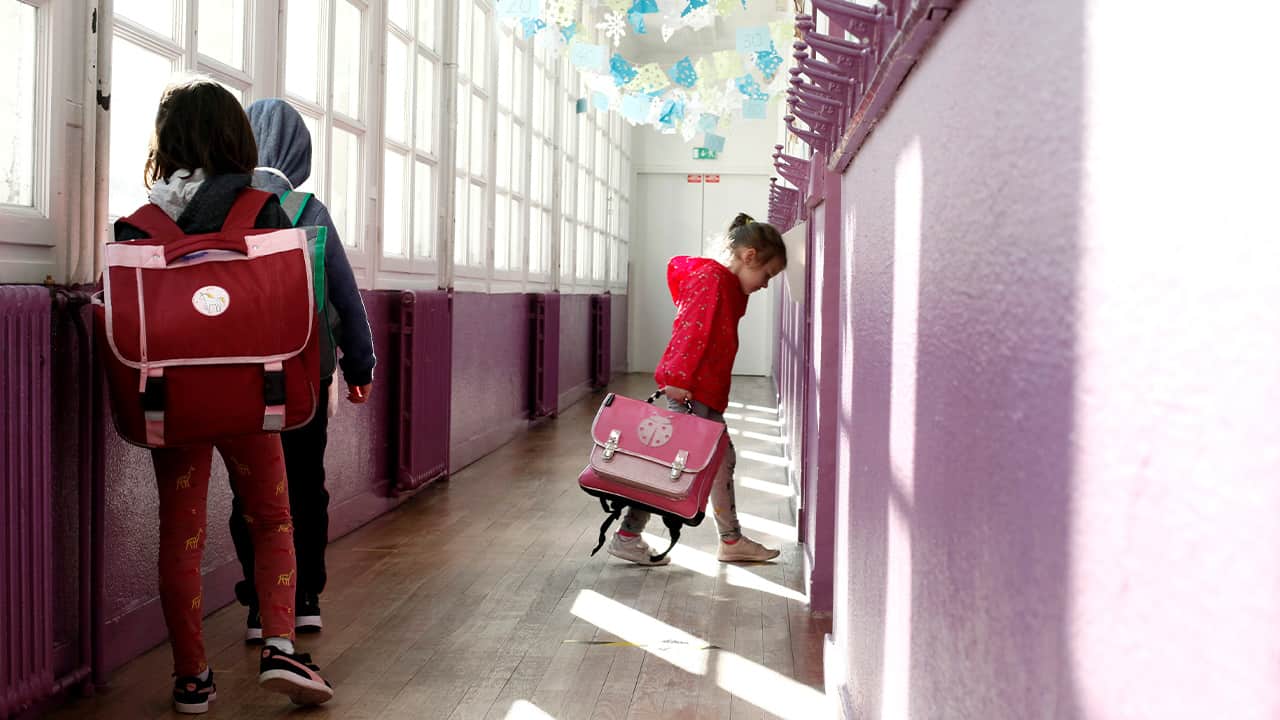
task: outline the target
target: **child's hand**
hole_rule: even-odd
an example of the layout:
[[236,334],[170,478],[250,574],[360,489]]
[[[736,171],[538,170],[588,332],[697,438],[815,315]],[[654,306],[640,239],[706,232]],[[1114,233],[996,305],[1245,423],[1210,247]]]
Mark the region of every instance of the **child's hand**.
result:
[[692,395],[690,391],[673,386],[667,386],[662,388],[662,392],[669,398],[677,402],[687,402],[692,399]]
[[355,404],[364,404],[368,399],[371,393],[372,383],[360,386],[348,384],[348,400]]

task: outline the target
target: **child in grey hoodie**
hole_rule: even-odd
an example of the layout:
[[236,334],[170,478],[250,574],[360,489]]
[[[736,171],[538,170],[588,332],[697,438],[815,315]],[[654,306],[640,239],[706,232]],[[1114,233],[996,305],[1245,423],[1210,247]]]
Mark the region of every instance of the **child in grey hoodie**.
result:
[[[307,426],[281,434],[293,521],[297,569],[296,628],[298,632],[318,632],[322,626],[318,597],[326,586],[325,551],[327,544],[329,495],[325,487],[324,455],[327,443],[328,414],[322,408]],[[366,313],[349,261],[327,207],[317,198],[311,197],[293,222],[297,226],[320,226],[328,229],[325,251],[326,297],[336,321],[333,334],[337,347],[322,341],[322,398],[327,396],[335,366],[335,349],[341,349],[340,368],[348,388],[347,397],[352,403],[364,403],[370,395],[376,358]],[[246,111],[258,146],[258,165],[253,176],[253,187],[283,196],[305,182],[311,173],[311,137],[299,112],[282,99],[265,99],[254,102]],[[239,497],[234,502],[229,526],[245,578],[235,587],[238,599],[249,608],[246,641],[261,642],[262,634],[257,593],[254,584],[254,553]]]

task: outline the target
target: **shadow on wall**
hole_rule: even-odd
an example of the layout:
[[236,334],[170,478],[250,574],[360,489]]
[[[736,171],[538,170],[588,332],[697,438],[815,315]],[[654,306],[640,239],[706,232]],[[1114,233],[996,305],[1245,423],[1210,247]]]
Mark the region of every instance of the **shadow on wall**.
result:
[[842,469],[847,469],[838,529],[846,567],[838,569],[837,638],[847,654],[847,708],[858,718],[972,718],[986,720],[1078,717],[1080,710],[1068,631],[1071,612],[1071,528],[1081,194],[1084,145],[1083,8],[1064,14],[1059,4],[1033,3],[1017,17],[991,0],[972,0],[961,8],[846,175],[845,196],[849,198],[842,310],[845,384],[841,400]]

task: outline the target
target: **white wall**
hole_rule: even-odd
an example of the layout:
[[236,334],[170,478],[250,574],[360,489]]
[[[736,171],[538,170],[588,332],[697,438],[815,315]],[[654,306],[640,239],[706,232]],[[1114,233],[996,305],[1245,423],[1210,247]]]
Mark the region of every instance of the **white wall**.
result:
[[664,135],[649,127],[634,128],[632,155],[636,172],[697,173],[740,173],[773,175],[773,148],[777,141],[781,102],[770,102],[770,112],[765,120],[736,120],[733,125],[719,132],[726,138],[725,148],[716,160],[693,160],[693,149],[702,143],[704,135],[700,133],[687,143],[680,134]]

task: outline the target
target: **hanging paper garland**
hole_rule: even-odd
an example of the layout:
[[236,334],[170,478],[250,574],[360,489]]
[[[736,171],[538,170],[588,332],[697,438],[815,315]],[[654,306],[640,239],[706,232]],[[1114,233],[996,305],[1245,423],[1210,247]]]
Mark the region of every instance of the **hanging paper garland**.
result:
[[672,68],[669,74],[673,82],[686,88],[691,88],[695,86],[699,77],[690,58],[686,56],[675,64]]

